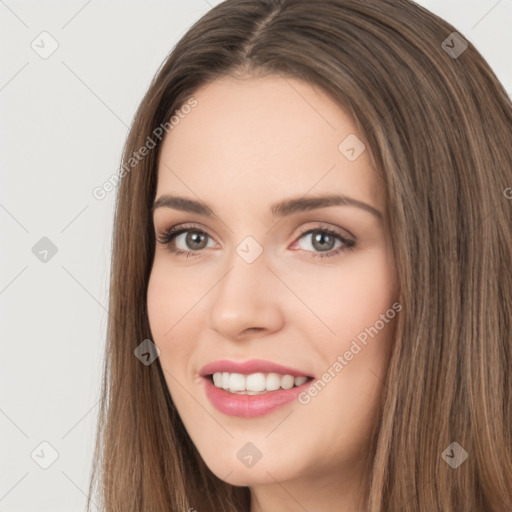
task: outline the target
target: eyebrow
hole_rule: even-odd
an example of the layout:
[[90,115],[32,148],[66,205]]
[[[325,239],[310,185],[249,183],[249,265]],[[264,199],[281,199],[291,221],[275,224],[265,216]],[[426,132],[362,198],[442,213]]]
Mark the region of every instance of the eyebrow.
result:
[[[382,213],[371,205],[344,195],[331,195],[333,194],[313,197],[300,197],[292,198],[280,201],[271,205],[271,212],[274,217],[283,217],[300,212],[333,206],[351,206],[359,208],[370,213],[379,219],[383,218]],[[154,203],[151,210],[152,215],[158,208],[165,207],[197,214],[208,217],[213,216],[213,211],[208,205],[192,199],[184,197],[162,194]]]

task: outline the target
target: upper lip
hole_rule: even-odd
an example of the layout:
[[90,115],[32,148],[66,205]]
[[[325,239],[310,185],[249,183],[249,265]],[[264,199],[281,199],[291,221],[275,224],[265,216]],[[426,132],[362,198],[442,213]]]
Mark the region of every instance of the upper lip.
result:
[[223,372],[247,374],[258,373],[277,373],[283,375],[290,375],[296,377],[304,376],[309,377],[311,376],[303,371],[266,360],[259,359],[255,359],[244,361],[243,362],[224,359],[222,360],[217,360],[207,364],[201,368],[199,373],[203,378],[217,372]]

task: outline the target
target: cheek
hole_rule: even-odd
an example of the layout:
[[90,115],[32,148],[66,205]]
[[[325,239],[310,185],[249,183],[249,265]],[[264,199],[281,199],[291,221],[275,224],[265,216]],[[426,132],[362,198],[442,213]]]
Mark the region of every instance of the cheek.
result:
[[208,278],[196,270],[186,269],[180,269],[169,262],[164,254],[158,254],[155,259],[148,283],[147,298],[148,315],[152,333],[155,338],[162,340],[171,338],[173,334],[185,325],[190,324],[190,317],[194,312],[201,298],[210,287]]
[[147,310],[150,327],[154,342],[159,345],[165,334],[173,325],[170,323],[169,312],[174,308],[170,303],[171,296],[167,281],[162,272],[159,272],[158,266],[154,266],[151,273],[148,284],[147,297]]
[[[185,357],[191,349],[190,343],[180,342],[180,340],[186,341],[186,336],[195,334],[184,332],[184,329],[199,328],[199,323],[190,320],[194,318],[194,307],[200,299],[202,294],[198,288],[191,285],[186,287],[179,276],[164,265],[155,264],[153,268],[149,280],[147,294],[147,304],[148,318],[153,341],[161,351],[160,363],[168,369],[173,364],[172,372]],[[172,358],[168,356],[172,353]]]
[[323,364],[318,391],[304,396],[305,410],[308,418],[317,418],[316,423],[326,437],[333,440],[330,454],[325,458],[335,465],[341,452],[346,459],[357,458],[359,452],[367,446],[371,430],[378,417],[378,410],[383,390],[383,384],[388,365],[397,313],[391,306],[398,299],[393,270],[382,255],[376,252],[354,260],[338,273],[333,273],[331,280],[322,284],[322,292],[311,296],[314,300],[311,305],[334,333],[332,336],[326,329],[315,348]]
[[[304,302],[324,325],[322,338],[333,341],[322,345],[328,351],[335,352],[366,329],[374,325],[391,307],[396,300],[398,289],[392,264],[385,251],[376,249],[351,255],[338,267],[324,269],[313,277],[303,273],[299,284],[296,289],[299,296],[304,298]],[[311,322],[311,315],[304,315],[304,322]],[[315,321],[322,328],[322,323]]]

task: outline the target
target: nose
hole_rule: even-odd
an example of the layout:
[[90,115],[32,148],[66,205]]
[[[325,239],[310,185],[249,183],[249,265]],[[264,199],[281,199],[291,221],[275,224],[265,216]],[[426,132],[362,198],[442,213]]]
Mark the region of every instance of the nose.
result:
[[215,292],[208,295],[212,305],[209,310],[210,327],[224,338],[239,341],[249,337],[264,336],[277,331],[282,327],[284,315],[282,304],[286,299],[285,288],[267,266],[265,259],[261,256],[250,264],[238,256],[233,259],[230,267],[220,280],[215,288]]

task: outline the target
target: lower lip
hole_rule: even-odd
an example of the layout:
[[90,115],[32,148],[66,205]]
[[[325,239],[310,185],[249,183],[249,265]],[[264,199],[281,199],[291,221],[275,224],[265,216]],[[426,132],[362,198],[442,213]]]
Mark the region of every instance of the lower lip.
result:
[[271,391],[257,395],[252,395],[231,393],[221,388],[216,387],[210,379],[211,378],[205,377],[205,389],[206,395],[214,407],[226,415],[249,418],[262,416],[292,401],[306,388],[311,384],[310,380],[303,384],[286,390],[282,389]]

